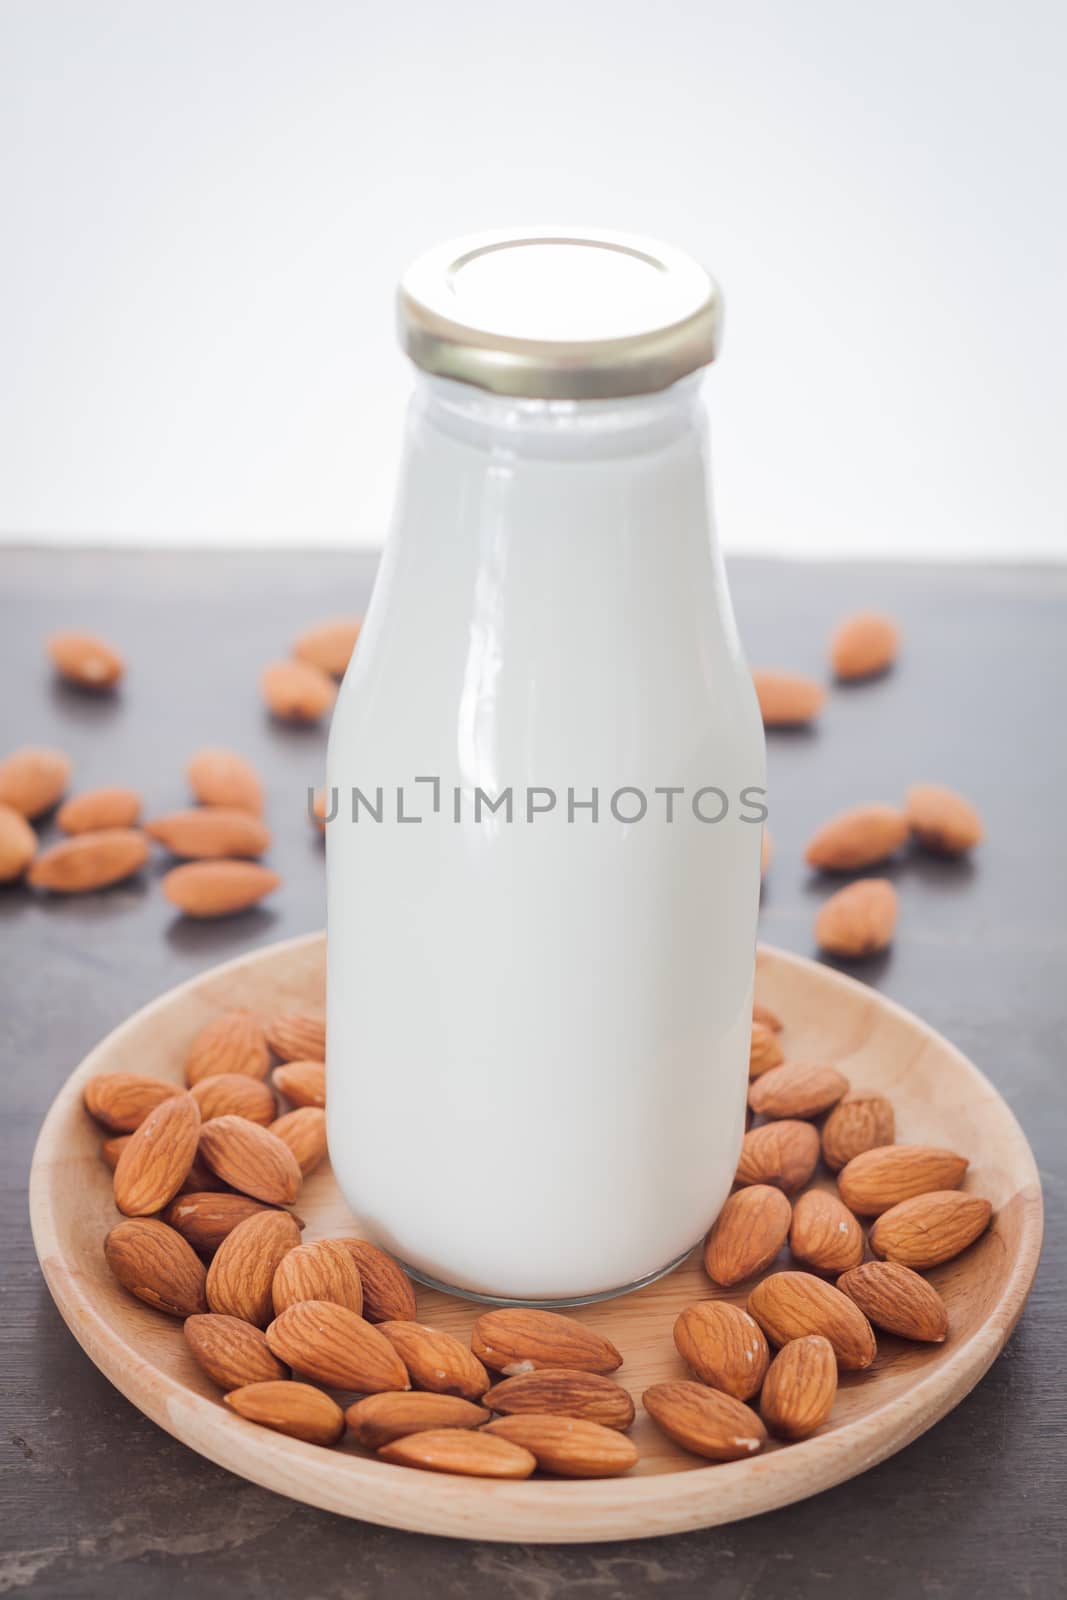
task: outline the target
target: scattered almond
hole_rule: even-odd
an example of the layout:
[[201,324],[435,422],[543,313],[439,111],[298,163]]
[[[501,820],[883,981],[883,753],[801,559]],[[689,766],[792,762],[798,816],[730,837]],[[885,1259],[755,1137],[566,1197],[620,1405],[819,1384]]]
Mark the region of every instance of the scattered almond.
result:
[[669,1381],[652,1385],[642,1396],[644,1408],[668,1437],[687,1450],[713,1461],[731,1461],[746,1458],[758,1452],[766,1441],[766,1428],[754,1411],[731,1395],[690,1381]]
[[714,1300],[691,1304],[682,1311],[674,1324],[674,1342],[679,1354],[700,1381],[746,1401],[759,1389],[770,1360],[768,1345],[761,1329],[748,1313],[727,1302]]
[[270,663],[260,675],[261,694],[270,712],[281,720],[300,723],[317,722],[332,706],[336,696],[336,687],[330,677],[318,668],[304,661],[291,660]]
[[324,1063],[326,1039],[324,1019],[312,1013],[292,1011],[277,1014],[267,1023],[266,1036],[271,1050],[285,1062],[310,1060]]
[[163,1100],[141,1123],[120,1155],[114,1174],[114,1195],[117,1208],[127,1216],[147,1216],[158,1212],[176,1195],[190,1168],[196,1153],[200,1130],[200,1109],[191,1094],[180,1094]]
[[875,1217],[900,1202],[934,1190],[954,1189],[961,1183],[968,1167],[967,1159],[947,1149],[917,1145],[889,1145],[868,1150],[850,1160],[837,1176],[838,1189],[845,1204],[856,1214]]
[[344,1415],[337,1403],[320,1389],[304,1383],[291,1381],[265,1381],[246,1385],[225,1395],[225,1403],[247,1420],[313,1444],[327,1446],[337,1443],[344,1431]]
[[57,825],[65,832],[73,835],[105,829],[134,827],[139,817],[142,803],[140,794],[131,789],[122,787],[105,787],[84,792],[69,799],[59,809],[56,816]]
[[513,1415],[533,1412],[580,1418],[611,1428],[627,1429],[634,1420],[635,1410],[631,1395],[614,1380],[604,1375],[564,1368],[543,1368],[506,1379],[494,1385],[482,1397],[484,1404],[496,1412]]
[[407,1369],[414,1388],[439,1393],[455,1395],[473,1401],[479,1400],[490,1387],[490,1378],[480,1360],[452,1334],[406,1319],[378,1323],[379,1331],[392,1345]]
[[784,1439],[797,1440],[807,1438],[828,1420],[836,1397],[838,1377],[836,1356],[830,1342],[820,1335],[807,1335],[790,1341],[782,1346],[769,1368],[760,1398],[760,1414],[771,1432]]
[[752,674],[764,727],[800,726],[810,722],[820,713],[826,698],[826,691],[820,683],[806,676],[777,671],[757,670]]
[[822,1128],[822,1154],[824,1162],[833,1171],[838,1171],[856,1156],[872,1148],[892,1144],[895,1136],[895,1119],[891,1104],[882,1095],[866,1091],[853,1091],[846,1095],[831,1112]]
[[195,918],[212,918],[232,914],[250,907],[279,886],[282,880],[277,873],[257,862],[245,860],[222,860],[191,861],[173,869],[161,879],[164,895],[185,914]]
[[366,1393],[408,1389],[408,1372],[391,1344],[376,1328],[347,1308],[327,1301],[302,1301],[285,1309],[268,1327],[265,1334],[272,1352],[291,1367],[329,1387]]
[[192,859],[211,859],[227,857],[257,857],[270,847],[271,837],[269,830],[259,817],[247,810],[233,807],[199,806],[170,813],[145,823],[145,832],[175,855]]
[[830,652],[832,670],[839,680],[849,681],[865,678],[884,672],[896,658],[899,642],[899,632],[893,620],[883,614],[867,612],[849,616],[837,627],[831,639]]
[[104,1244],[105,1258],[112,1273],[123,1287],[150,1306],[179,1318],[206,1311],[204,1266],[188,1243],[176,1232],[157,1219],[138,1217],[125,1219],[110,1230]]
[[896,891],[887,879],[860,879],[837,891],[824,902],[816,916],[814,928],[817,943],[824,951],[846,958],[867,956],[885,949],[891,942],[897,922],[898,906]]
[[90,1115],[109,1130],[118,1133],[132,1133],[163,1100],[181,1095],[182,1089],[177,1085],[142,1074],[116,1072],[98,1075],[89,1079],[83,1092],[83,1101]]
[[113,1173],[116,1168],[122,1151],[129,1142],[132,1135],[127,1134],[113,1137],[102,1142],[101,1153],[103,1160]]
[[7,805],[31,821],[52,809],[63,796],[70,779],[72,764],[68,757],[57,749],[45,747],[22,747],[0,762],[0,803]]
[[946,1190],[921,1195],[892,1207],[876,1220],[869,1235],[870,1248],[876,1255],[922,1271],[952,1259],[972,1244],[988,1228],[993,1208],[987,1199],[957,1190]]
[[459,1428],[444,1428],[419,1432],[405,1438],[396,1439],[380,1448],[379,1458],[392,1463],[439,1472],[500,1479],[523,1479],[529,1477],[536,1467],[536,1459],[532,1453],[508,1440],[490,1435],[481,1430],[475,1432]]
[[748,1103],[752,1111],[769,1119],[810,1119],[822,1114],[839,1101],[849,1088],[848,1080],[832,1066],[817,1063],[791,1062],[773,1068],[760,1075],[749,1087]]
[[37,836],[25,817],[8,804],[0,802],[0,883],[10,883],[20,878],[33,859],[37,848]]
[[372,1323],[414,1320],[417,1314],[415,1291],[407,1275],[387,1252],[368,1241],[353,1237],[343,1237],[339,1241],[352,1256],[360,1276],[364,1299],[363,1315]]
[[261,1079],[265,1078],[269,1065],[269,1052],[264,1030],[252,1013],[243,1009],[233,1009],[209,1022],[195,1037],[185,1058],[185,1076],[187,1084],[193,1086],[205,1078],[221,1075],[242,1074]]
[[751,1036],[749,1066],[749,1078],[754,1079],[781,1064],[784,1059],[784,1053],[774,1030],[764,1024],[754,1020],[751,1029]]
[[948,1332],[948,1313],[944,1301],[930,1283],[910,1268],[894,1261],[870,1261],[856,1266],[837,1279],[837,1287],[857,1304],[874,1326],[897,1336],[924,1342],[943,1342]]
[[204,1124],[201,1130],[199,1153],[210,1168],[234,1189],[272,1205],[288,1204],[295,1200],[302,1184],[302,1175],[295,1157],[287,1144],[265,1128],[238,1116],[220,1116]]
[[324,1111],[313,1107],[303,1107],[285,1114],[270,1123],[270,1131],[285,1142],[293,1152],[303,1176],[307,1177],[321,1164],[327,1154],[326,1120]]
[[806,847],[805,858],[810,866],[831,871],[849,871],[864,868],[886,859],[902,846],[908,837],[909,825],[904,813],[896,807],[883,804],[872,804],[856,807],[838,814],[823,825],[813,836]]
[[37,856],[28,873],[28,880],[32,885],[59,893],[78,893],[94,891],[121,881],[140,869],[149,857],[149,844],[143,833],[133,829],[113,828],[79,834],[57,843]]
[[482,1314],[475,1322],[471,1342],[472,1351],[485,1365],[508,1376],[542,1367],[565,1367],[608,1374],[622,1365],[622,1357],[610,1341],[575,1319],[554,1312],[515,1307],[495,1309]]
[[787,1119],[767,1123],[753,1128],[745,1134],[735,1178],[737,1185],[764,1184],[773,1185],[788,1194],[803,1188],[813,1174],[819,1153],[819,1134],[810,1122]]
[[306,630],[293,643],[292,652],[295,657],[334,677],[343,677],[360,632],[361,620],[352,616],[324,621]]
[[337,1241],[327,1239],[300,1245],[288,1251],[279,1262],[273,1278],[272,1295],[274,1314],[278,1315],[290,1306],[306,1300],[327,1301],[344,1306],[357,1314],[361,1314],[363,1301],[360,1279],[352,1257]]
[[225,1115],[239,1116],[267,1127],[271,1126],[276,1118],[277,1108],[270,1086],[260,1080],[242,1073],[216,1075],[199,1079],[191,1092],[200,1109],[203,1122]]
[[981,842],[984,836],[982,821],[975,808],[963,796],[944,786],[929,784],[915,784],[908,789],[905,804],[907,820],[915,836],[924,847],[941,854],[956,855],[966,852]]
[[274,1085],[294,1107],[324,1107],[326,1095],[326,1074],[324,1064],[320,1061],[299,1061],[288,1063],[276,1069],[273,1076]]
[[244,1195],[219,1191],[183,1192],[174,1198],[162,1213],[162,1220],[181,1234],[200,1255],[211,1257],[236,1226],[248,1218],[272,1209]]
[[484,1433],[507,1439],[533,1453],[540,1470],[564,1477],[593,1478],[618,1476],[632,1468],[638,1460],[638,1450],[631,1440],[619,1431],[585,1419],[545,1414],[530,1413],[499,1417],[486,1426]]
[[215,1384],[227,1391],[249,1384],[288,1379],[288,1369],[271,1353],[261,1330],[248,1322],[232,1316],[209,1313],[193,1315],[185,1320],[183,1331],[194,1359]]
[[249,762],[230,749],[207,747],[196,752],[187,765],[187,778],[194,797],[201,804],[237,808],[259,815],[263,809],[262,787],[258,776]]
[[873,1362],[876,1352],[875,1338],[869,1322],[853,1301],[832,1285],[810,1273],[787,1271],[773,1274],[756,1285],[748,1297],[747,1308],[773,1344],[780,1346],[805,1335],[820,1334],[829,1340],[840,1368],[849,1371],[866,1369]]
[[862,1229],[852,1213],[835,1194],[824,1190],[812,1189],[799,1196],[794,1204],[790,1241],[791,1251],[798,1260],[821,1272],[840,1273],[858,1265],[864,1254],[864,1237]]
[[781,1020],[771,1008],[757,1001],[753,1001],[753,1021],[762,1024],[775,1032],[781,1032],[783,1025]]
[[792,1213],[790,1202],[779,1187],[757,1183],[736,1190],[727,1200],[707,1237],[704,1250],[704,1265],[709,1277],[721,1287],[729,1287],[762,1271],[774,1261],[788,1236]]
[[48,654],[58,673],[67,680],[81,687],[99,690],[112,688],[123,676],[125,665],[121,656],[108,642],[92,634],[66,631],[53,634],[47,641]]
[[237,1223],[219,1243],[207,1274],[206,1285],[207,1302],[213,1312],[232,1316],[263,1328],[273,1317],[272,1284],[279,1265],[286,1254],[300,1245],[300,1228],[288,1212],[268,1209],[256,1213]]
[[475,1428],[490,1420],[491,1413],[485,1406],[474,1404],[455,1396],[434,1394],[421,1391],[380,1393],[368,1396],[350,1405],[345,1414],[348,1426],[357,1442],[366,1449],[377,1450],[396,1439],[404,1438],[416,1433],[447,1428]]

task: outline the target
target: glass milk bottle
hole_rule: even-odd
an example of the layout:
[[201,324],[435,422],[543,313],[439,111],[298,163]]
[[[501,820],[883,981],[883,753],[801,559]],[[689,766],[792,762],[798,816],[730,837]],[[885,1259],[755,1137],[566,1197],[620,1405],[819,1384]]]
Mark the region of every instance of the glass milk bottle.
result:
[[367,617],[333,717],[328,776],[328,1133],[335,1176],[363,1228],[422,1279],[486,1299],[553,1304],[607,1296],[656,1278],[700,1241],[729,1192],[744,1127],[765,763],[762,729],[710,521],[708,452],[698,376],[716,354],[721,311],[716,285],[692,259],[651,241],[607,233],[535,230],[474,236],[431,250],[404,275],[399,298],[400,337],[416,369],[395,517]]

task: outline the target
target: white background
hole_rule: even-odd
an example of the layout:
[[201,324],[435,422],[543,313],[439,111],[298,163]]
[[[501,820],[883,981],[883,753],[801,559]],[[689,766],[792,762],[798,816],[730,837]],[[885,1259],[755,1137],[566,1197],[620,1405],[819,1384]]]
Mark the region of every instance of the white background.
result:
[[1060,4],[841,0],[533,0],[0,0],[0,538],[113,543],[378,544],[385,528],[408,376],[391,327],[393,281],[408,257],[437,238],[482,227],[534,221],[625,227],[687,246],[721,279],[728,304],[724,357],[709,379],[720,528],[727,548],[818,554],[1063,558],[1067,260],[1063,157],[1067,144],[1067,9]]

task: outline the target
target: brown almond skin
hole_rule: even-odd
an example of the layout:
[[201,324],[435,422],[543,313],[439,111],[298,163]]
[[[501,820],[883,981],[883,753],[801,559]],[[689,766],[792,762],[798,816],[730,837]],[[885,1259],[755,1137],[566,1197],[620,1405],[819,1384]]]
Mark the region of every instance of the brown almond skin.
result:
[[257,857],[270,847],[270,831],[258,816],[242,808],[200,806],[166,814],[145,824],[145,832],[175,855],[189,859],[211,859],[223,857]]
[[49,747],[26,746],[16,750],[0,762],[0,802],[9,806],[31,821],[54,808],[62,797],[70,780],[72,762],[62,751]]
[[783,1025],[782,1021],[772,1009],[757,1001],[753,1001],[753,1021],[761,1024],[776,1032],[782,1031]]
[[503,1438],[493,1436],[481,1430],[474,1432],[457,1428],[424,1431],[386,1444],[378,1452],[380,1459],[393,1463],[432,1471],[468,1476],[516,1480],[528,1478],[536,1468],[536,1459],[530,1451]]
[[304,631],[293,643],[292,653],[297,659],[307,662],[330,676],[341,678],[345,672],[361,628],[361,618],[343,617],[323,621]]
[[955,1190],[946,1190],[921,1195],[892,1207],[876,1220],[868,1237],[873,1254],[922,1271],[952,1259],[970,1246],[987,1228],[992,1217],[992,1205],[985,1198]]
[[324,1019],[314,1013],[292,1011],[276,1014],[266,1025],[266,1038],[271,1050],[284,1062],[311,1061],[324,1062],[326,1040]]
[[753,671],[752,675],[763,723],[766,728],[803,726],[815,719],[825,703],[826,693],[824,686],[807,676],[766,669]]
[[842,812],[827,821],[812,837],[805,850],[805,859],[809,865],[827,871],[851,871],[864,868],[887,859],[905,843],[910,830],[904,812],[895,807],[883,804],[873,804],[856,807]]
[[489,1421],[491,1414],[487,1408],[454,1396],[434,1394],[420,1391],[382,1393],[368,1396],[349,1406],[345,1414],[348,1427],[359,1444],[368,1449],[377,1450],[396,1439],[408,1437],[414,1433],[447,1428],[476,1428]]
[[37,836],[30,824],[22,814],[6,803],[0,803],[0,883],[11,883],[21,877],[33,859],[37,848]]
[[225,1395],[225,1403],[247,1420],[310,1443],[326,1446],[336,1444],[344,1432],[344,1414],[335,1401],[320,1389],[307,1384],[291,1381],[265,1381],[244,1386]]
[[493,1436],[507,1439],[532,1452],[540,1470],[564,1477],[597,1478],[618,1476],[630,1470],[637,1462],[639,1454],[634,1442],[618,1431],[588,1420],[548,1414],[529,1413],[500,1417],[489,1423],[483,1431]]
[[823,1161],[832,1171],[837,1172],[856,1156],[867,1150],[894,1143],[895,1121],[892,1105],[884,1096],[866,1091],[853,1091],[844,1097],[831,1112],[823,1125],[821,1139]]
[[285,1254],[300,1244],[300,1229],[294,1218],[285,1211],[265,1210],[244,1219],[231,1230],[218,1246],[207,1274],[206,1295],[210,1311],[239,1318],[261,1328],[266,1326],[273,1316],[272,1284],[279,1264]]
[[181,1195],[190,1194],[201,1194],[210,1192],[221,1193],[233,1193],[228,1185],[207,1167],[200,1154],[198,1145],[198,1151],[191,1168],[179,1192]]
[[725,1301],[706,1301],[692,1304],[682,1311],[674,1324],[674,1342],[679,1354],[699,1381],[746,1401],[759,1390],[770,1361],[769,1349],[762,1329],[745,1311]]
[[848,1079],[829,1064],[790,1062],[766,1071],[749,1088],[748,1103],[753,1112],[769,1119],[810,1119],[823,1114],[841,1099],[849,1088]]
[[279,886],[282,880],[277,873],[257,862],[245,860],[191,861],[171,870],[160,880],[164,895],[187,916],[206,919],[233,914],[250,907]]
[[847,885],[828,898],[817,912],[814,927],[816,942],[823,951],[848,959],[857,959],[880,952],[891,943],[896,928],[899,906],[895,888],[886,878],[866,878]]
[[772,1343],[779,1346],[806,1335],[819,1334],[829,1339],[841,1370],[858,1371],[870,1366],[876,1356],[876,1343],[870,1323],[852,1300],[826,1281],[807,1272],[780,1272],[763,1279],[750,1293],[746,1307]]
[[336,695],[336,686],[328,675],[306,661],[276,661],[264,668],[260,676],[260,688],[263,699],[272,715],[281,720],[296,723],[315,723],[332,708]]
[[762,1184],[774,1185],[788,1194],[803,1188],[813,1174],[819,1156],[819,1134],[810,1122],[785,1119],[754,1127],[745,1134],[735,1178],[737,1185]]
[[931,1191],[957,1188],[968,1168],[968,1160],[952,1151],[938,1147],[914,1145],[890,1145],[869,1150],[853,1158],[837,1175],[838,1188],[843,1201],[856,1215],[877,1216],[900,1202]]
[[209,1313],[195,1315],[186,1319],[183,1330],[194,1359],[211,1380],[220,1388],[228,1391],[248,1384],[287,1379],[289,1370],[271,1353],[261,1330],[246,1321],[227,1315]]
[[831,668],[840,681],[859,681],[885,672],[895,660],[899,646],[899,630],[891,618],[881,613],[863,612],[846,617],[833,632],[830,645]]
[[626,1430],[634,1421],[635,1409],[631,1395],[612,1379],[603,1375],[562,1368],[543,1368],[500,1381],[489,1389],[482,1398],[485,1405],[502,1414],[515,1415],[533,1412],[580,1418],[598,1423],[605,1427]]
[[57,825],[64,832],[73,835],[110,828],[129,828],[136,824],[140,815],[142,801],[139,793],[129,788],[114,786],[86,791],[67,800],[59,809],[56,816]]
[[566,1367],[607,1374],[622,1366],[622,1356],[611,1342],[575,1319],[553,1312],[515,1307],[495,1309],[481,1315],[475,1322],[471,1342],[472,1351],[484,1365],[509,1377],[517,1370],[528,1370],[543,1367]]
[[201,1256],[211,1257],[232,1231],[249,1217],[272,1209],[244,1195],[227,1192],[182,1190],[161,1213],[162,1220],[181,1234]]
[[233,1009],[212,1020],[197,1033],[188,1049],[185,1061],[185,1077],[188,1085],[193,1086],[205,1078],[221,1075],[240,1074],[260,1079],[265,1079],[269,1066],[270,1056],[264,1029],[251,1012],[243,1009]]
[[190,1169],[196,1154],[201,1124],[199,1107],[190,1093],[164,1099],[140,1125],[121,1154],[115,1170],[113,1183],[116,1207],[127,1216],[147,1216],[161,1210],[178,1192]]
[[767,1436],[764,1424],[754,1411],[731,1395],[690,1381],[670,1381],[652,1385],[642,1396],[643,1407],[667,1436],[680,1446],[709,1460],[726,1461],[745,1459],[761,1450]]
[[915,784],[908,788],[905,805],[906,815],[913,834],[923,847],[936,853],[953,856],[963,854],[983,841],[984,829],[979,813],[962,795],[944,786],[928,784]]
[[762,1271],[776,1259],[788,1235],[792,1214],[790,1203],[781,1189],[767,1184],[754,1184],[736,1190],[727,1200],[707,1237],[704,1249],[704,1266],[711,1280],[722,1287],[730,1287]]
[[931,1284],[910,1268],[893,1261],[870,1261],[852,1268],[837,1279],[837,1287],[857,1304],[875,1327],[904,1338],[924,1342],[943,1342],[948,1333],[948,1312],[944,1302]]
[[277,1068],[273,1076],[274,1085],[294,1108],[309,1107],[325,1108],[326,1099],[326,1082],[325,1065],[320,1061],[295,1061]]
[[112,1273],[125,1289],[155,1309],[180,1318],[206,1311],[205,1286],[206,1272],[204,1266],[190,1246],[179,1234],[156,1218],[126,1218],[109,1231],[104,1243],[105,1258]]
[[270,1124],[270,1131],[285,1142],[292,1151],[305,1178],[315,1171],[327,1155],[326,1121],[324,1110],[312,1107],[304,1107],[286,1113]]
[[198,1152],[210,1169],[233,1188],[271,1205],[285,1205],[295,1200],[302,1184],[302,1175],[295,1157],[288,1146],[265,1128],[242,1117],[228,1115],[214,1118],[202,1126]]
[[205,1122],[224,1115],[235,1115],[269,1128],[276,1119],[277,1108],[273,1093],[266,1083],[245,1074],[217,1074],[199,1079],[190,1092],[200,1108],[201,1118]]
[[240,808],[257,815],[263,811],[262,787],[256,771],[247,760],[232,750],[222,747],[205,747],[195,753],[188,763],[186,773],[191,792],[200,804]]
[[378,1323],[378,1330],[392,1345],[407,1369],[413,1388],[456,1396],[472,1401],[478,1401],[490,1387],[489,1376],[481,1362],[458,1339],[444,1331],[407,1319]]
[[413,1320],[417,1317],[416,1295],[412,1282],[394,1259],[384,1250],[368,1241],[352,1237],[343,1237],[338,1241],[351,1253],[359,1272],[364,1294],[364,1316],[372,1323]]
[[749,1076],[752,1080],[780,1065],[784,1059],[784,1053],[774,1030],[765,1024],[755,1020],[752,1022],[749,1065]]
[[791,1251],[797,1260],[818,1271],[838,1274],[858,1265],[863,1259],[865,1244],[863,1231],[853,1214],[834,1193],[813,1188],[800,1195],[794,1203],[790,1242]]
[[267,1344],[280,1360],[328,1387],[367,1393],[406,1389],[410,1386],[406,1368],[389,1341],[373,1326],[347,1308],[325,1301],[303,1301],[289,1307],[266,1328]]
[[64,894],[86,893],[110,886],[132,875],[144,865],[149,855],[148,841],[140,830],[112,828],[84,833],[65,839],[39,854],[32,864],[26,877],[33,886]]
[[72,631],[54,633],[47,641],[48,654],[58,673],[68,681],[84,689],[103,691],[110,689],[119,682],[125,671],[124,659],[107,641],[96,635]]
[[836,1395],[838,1378],[836,1357],[829,1341],[820,1335],[809,1335],[790,1341],[782,1346],[768,1370],[760,1398],[760,1413],[769,1430],[780,1438],[793,1441],[809,1437],[829,1419]]
[[111,1137],[101,1143],[101,1157],[113,1173],[116,1168],[122,1152],[132,1136],[128,1134]]
[[359,1276],[352,1257],[335,1241],[324,1240],[300,1245],[286,1253],[278,1264],[272,1284],[272,1298],[275,1317],[293,1304],[308,1300],[330,1301],[346,1307],[358,1315],[362,1312],[363,1297]]
[[114,1133],[132,1133],[161,1102],[182,1093],[180,1086],[147,1075],[126,1073],[99,1074],[87,1083],[82,1097],[90,1116]]

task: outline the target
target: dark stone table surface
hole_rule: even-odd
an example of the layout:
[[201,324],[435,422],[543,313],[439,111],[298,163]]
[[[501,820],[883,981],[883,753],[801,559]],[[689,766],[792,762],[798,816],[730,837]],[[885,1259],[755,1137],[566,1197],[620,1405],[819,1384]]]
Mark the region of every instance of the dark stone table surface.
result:
[[[431,1539],[345,1520],[272,1495],[204,1461],[140,1415],[93,1366],[61,1322],[38,1271],[27,1220],[26,1183],[35,1136],[54,1093],[88,1049],[133,1010],[184,978],[247,949],[322,925],[322,850],[303,812],[305,785],[321,781],[325,733],[273,727],[258,701],[256,674],[306,623],[365,605],[375,559],[333,554],[79,554],[8,549],[0,557],[0,753],[23,742],[58,743],[75,758],[77,787],[120,781],[142,788],[150,811],[184,803],[183,762],[200,743],[234,743],[264,772],[282,887],[266,907],[214,925],[186,925],[160,895],[155,866],[134,884],[72,902],[0,889],[2,1081],[2,1479],[0,1592],[62,1597],[298,1597],[454,1597],[458,1600],[688,1600],[1050,1597],[1064,1592],[1065,1441],[1065,1034],[1067,1030],[1067,842],[1063,692],[1067,674],[1067,569],[734,562],[734,601],[751,662],[822,672],[827,631],[843,612],[876,605],[901,619],[906,641],[897,670],[879,682],[835,691],[816,731],[770,738],[771,824],[778,850],[764,894],[763,939],[811,955],[813,913],[824,891],[802,865],[802,844],[832,810],[868,799],[895,799],[912,779],[947,780],[979,802],[989,835],[972,866],[909,858],[893,870],[903,905],[893,951],[861,968],[865,979],[942,1030],[993,1079],[1022,1122],[1042,1170],[1047,1204],[1046,1246],[1034,1293],[1012,1340],[983,1382],[951,1415],[893,1459],[816,1499],[738,1524],[656,1541],[536,1548]],[[54,682],[44,660],[43,637],[60,625],[103,631],[129,655],[129,678],[115,699],[88,699]]]

